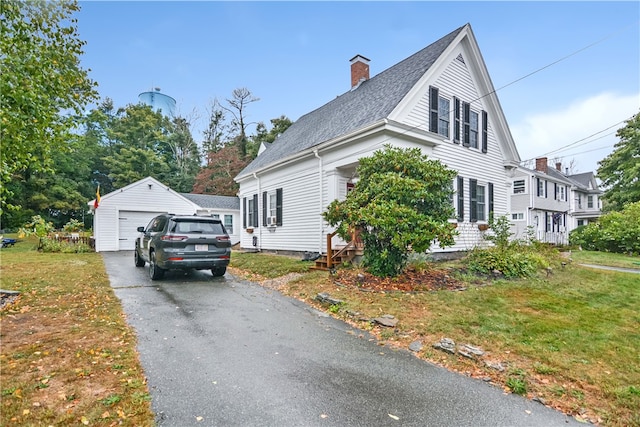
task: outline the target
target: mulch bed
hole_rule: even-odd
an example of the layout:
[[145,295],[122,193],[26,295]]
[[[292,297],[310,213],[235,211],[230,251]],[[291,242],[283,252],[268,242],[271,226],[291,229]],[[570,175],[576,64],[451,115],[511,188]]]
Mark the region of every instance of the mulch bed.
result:
[[433,269],[427,269],[418,271],[409,268],[400,276],[393,278],[384,278],[375,276],[365,272],[344,269],[338,270],[334,276],[334,280],[338,285],[346,287],[355,288],[363,291],[378,292],[424,292],[442,290],[447,290],[458,291],[466,289],[465,285],[451,276],[449,271]]

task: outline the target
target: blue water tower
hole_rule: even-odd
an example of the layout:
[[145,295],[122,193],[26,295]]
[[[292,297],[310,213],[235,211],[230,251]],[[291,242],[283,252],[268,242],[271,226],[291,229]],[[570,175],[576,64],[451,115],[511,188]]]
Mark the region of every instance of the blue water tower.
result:
[[167,95],[161,93],[159,88],[156,87],[151,91],[144,92],[139,94],[139,101],[144,104],[150,106],[154,111],[159,110],[165,115],[169,117],[173,118],[175,114],[176,103],[175,99]]

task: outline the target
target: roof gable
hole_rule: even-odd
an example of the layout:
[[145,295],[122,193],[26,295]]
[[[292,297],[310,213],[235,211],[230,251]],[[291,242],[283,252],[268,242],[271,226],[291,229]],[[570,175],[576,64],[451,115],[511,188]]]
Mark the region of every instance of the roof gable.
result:
[[445,50],[468,25],[457,29],[423,49],[345,93],[319,108],[301,117],[271,144],[268,150],[262,153],[242,171],[238,175],[237,179],[287,159],[296,154],[331,140],[387,118],[428,70],[440,57]]
[[[154,186],[162,187],[167,190],[170,194],[195,207],[198,205],[186,198],[169,187],[152,177],[148,176],[119,189],[117,189],[100,197],[101,201],[101,205],[113,198],[117,198],[122,193],[131,191],[142,186]],[[93,208],[95,198],[87,203]]]

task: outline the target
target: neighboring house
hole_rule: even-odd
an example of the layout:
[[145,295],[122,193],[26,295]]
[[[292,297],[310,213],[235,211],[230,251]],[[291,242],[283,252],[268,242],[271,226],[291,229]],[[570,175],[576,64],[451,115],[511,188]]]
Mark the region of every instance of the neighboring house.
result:
[[556,244],[567,244],[569,232],[578,226],[593,220],[601,215],[599,197],[602,192],[598,188],[592,172],[576,175],[568,175],[562,172],[562,166],[559,162],[553,167],[549,167],[547,157],[537,158],[535,170],[519,167],[513,174],[511,189],[511,207],[510,218],[512,225],[513,238],[518,239],[526,238],[531,231],[538,241]]
[[600,189],[592,172],[589,172],[567,176],[575,184],[572,188],[571,203],[571,221],[569,225],[571,231],[579,226],[585,225],[598,219],[602,214],[602,205],[601,196],[604,192]]
[[[481,229],[491,214],[504,215],[510,212],[510,173],[518,166],[520,159],[471,27],[467,24],[404,60],[369,79],[369,60],[359,54],[351,59],[351,88],[323,106],[301,117],[237,175],[242,221],[241,248],[275,251],[327,253],[327,235],[333,231],[320,215],[334,199],[344,199],[358,178],[356,171],[360,158],[370,156],[388,144],[399,147],[418,147],[431,159],[438,159],[459,174],[453,183],[455,194],[452,201],[457,214],[450,221],[456,224],[459,235],[454,246],[447,251],[468,250],[483,242]],[[331,247],[346,243],[334,238]]]
[[98,207],[95,209],[93,200],[87,204],[94,213],[93,228],[96,252],[108,251],[133,250],[135,246],[135,241],[138,235],[137,227],[147,225],[152,218],[161,213],[214,215],[223,220],[231,238],[232,243],[237,243],[239,239],[239,201],[238,197],[216,196],[178,193],[150,176],[102,196]]

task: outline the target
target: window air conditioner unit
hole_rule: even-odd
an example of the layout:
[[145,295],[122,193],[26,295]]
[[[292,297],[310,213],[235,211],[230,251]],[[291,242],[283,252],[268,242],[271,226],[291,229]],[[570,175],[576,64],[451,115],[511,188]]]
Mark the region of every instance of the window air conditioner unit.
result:
[[267,225],[271,227],[275,227],[277,224],[277,217],[273,216],[267,218]]

